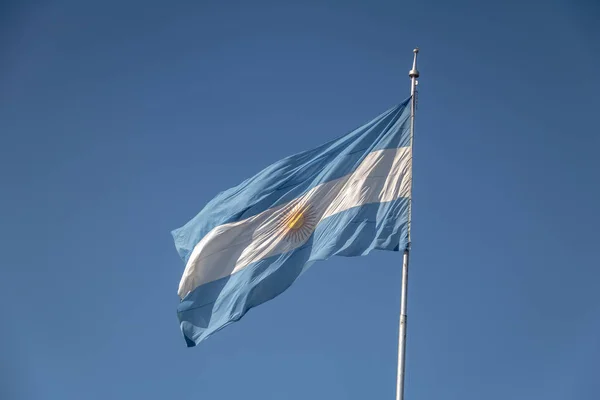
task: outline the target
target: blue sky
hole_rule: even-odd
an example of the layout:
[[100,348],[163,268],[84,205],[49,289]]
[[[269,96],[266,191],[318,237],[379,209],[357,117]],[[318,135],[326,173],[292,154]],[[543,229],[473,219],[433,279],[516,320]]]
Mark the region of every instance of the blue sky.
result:
[[183,268],[169,233],[192,217],[217,193],[240,182],[277,159],[316,146],[361,125],[408,96],[412,47],[419,45],[421,78],[415,142],[413,246],[410,281],[406,399],[597,399],[600,388],[600,264],[598,255],[600,187],[598,117],[600,81],[600,6],[591,0],[534,2],[426,1],[255,1],[3,2],[0,6],[0,315],[0,397],[4,399],[360,399],[390,399],[394,397],[401,260],[399,253],[379,252],[363,258],[336,258],[316,264],[291,289],[193,349],[186,348],[176,320],[177,288]]

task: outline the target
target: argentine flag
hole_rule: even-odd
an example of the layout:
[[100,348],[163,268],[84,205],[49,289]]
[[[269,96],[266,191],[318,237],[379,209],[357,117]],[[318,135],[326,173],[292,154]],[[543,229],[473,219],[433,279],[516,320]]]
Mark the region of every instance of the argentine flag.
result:
[[188,347],[192,347],[231,323],[242,318],[247,311],[281,294],[316,260],[324,260],[335,255],[351,257],[365,255],[375,250],[403,251],[407,245],[407,221],[411,191],[412,165],[409,130],[410,124],[410,98],[366,124],[343,136],[318,147],[280,160],[240,184],[217,195],[188,223],[172,232],[176,247],[186,266],[177,291],[181,301],[178,307],[180,326]]

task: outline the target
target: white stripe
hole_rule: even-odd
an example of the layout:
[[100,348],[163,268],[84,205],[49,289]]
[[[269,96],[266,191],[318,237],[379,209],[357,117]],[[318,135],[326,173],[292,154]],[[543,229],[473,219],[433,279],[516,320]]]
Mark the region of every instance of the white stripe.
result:
[[[410,196],[411,164],[409,147],[402,147],[375,151],[367,155],[355,171],[343,177],[318,185],[291,202],[266,210],[259,214],[241,221],[220,225],[209,232],[193,249],[180,283],[178,293],[181,298],[198,286],[227,276],[242,269],[252,263],[277,254],[281,254],[299,247],[306,243],[311,233],[321,220],[354,207],[371,203],[384,202]],[[284,218],[296,209],[308,206],[306,229],[312,230],[298,240],[290,240],[284,225]]]

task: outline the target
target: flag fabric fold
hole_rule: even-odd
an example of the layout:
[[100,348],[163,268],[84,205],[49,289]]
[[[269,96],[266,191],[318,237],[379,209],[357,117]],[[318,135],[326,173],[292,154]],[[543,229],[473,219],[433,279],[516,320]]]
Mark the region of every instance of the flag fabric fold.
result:
[[287,289],[314,261],[327,259],[332,256],[363,256],[376,249],[395,251],[402,250],[406,247],[408,208],[411,192],[412,166],[409,131],[410,98],[366,124],[343,136],[318,147],[280,160],[240,184],[217,195],[188,223],[172,232],[176,247],[185,264],[178,292],[181,299],[178,309],[181,330],[189,347],[196,345],[217,331],[238,320],[250,309],[272,299]]

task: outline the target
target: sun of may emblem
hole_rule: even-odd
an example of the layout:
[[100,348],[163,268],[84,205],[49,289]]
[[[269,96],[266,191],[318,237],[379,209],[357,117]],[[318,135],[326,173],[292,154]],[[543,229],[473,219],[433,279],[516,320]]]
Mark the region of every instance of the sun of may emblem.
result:
[[316,223],[316,217],[311,207],[308,205],[299,203],[292,207],[288,212],[284,214],[281,220],[280,225],[284,233],[286,239],[295,243],[307,240],[314,230]]

